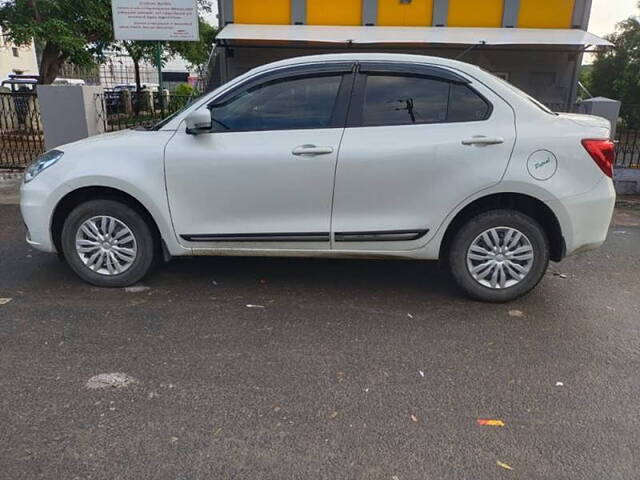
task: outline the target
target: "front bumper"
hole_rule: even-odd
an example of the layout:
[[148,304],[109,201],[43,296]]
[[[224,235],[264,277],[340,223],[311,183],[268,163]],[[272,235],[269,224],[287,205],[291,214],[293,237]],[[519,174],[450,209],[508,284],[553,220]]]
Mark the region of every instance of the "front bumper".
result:
[[600,247],[606,240],[614,210],[616,197],[614,186],[612,180],[605,177],[592,189],[585,193],[552,201],[548,204],[556,213],[560,222],[566,246],[566,256]]
[[29,245],[38,250],[46,252],[57,252],[51,234],[51,221],[53,213],[58,201],[58,195],[52,194],[52,188],[45,180],[44,176],[35,179],[27,184],[23,183],[20,192],[20,208],[23,220],[27,229],[26,240]]

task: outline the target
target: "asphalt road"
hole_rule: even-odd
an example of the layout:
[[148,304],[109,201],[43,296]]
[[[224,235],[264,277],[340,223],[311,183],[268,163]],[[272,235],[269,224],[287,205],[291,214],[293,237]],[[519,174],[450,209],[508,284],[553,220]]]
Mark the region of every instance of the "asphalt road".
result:
[[[81,282],[56,257],[31,250],[25,243],[17,206],[0,206],[0,297],[12,300],[0,306],[0,479],[502,479],[638,479],[640,471],[640,226],[615,226],[604,248],[554,264],[540,286],[527,297],[507,305],[487,305],[462,298],[436,264],[415,262],[229,258],[177,259],[145,279],[148,290],[135,293],[119,289],[97,289]],[[86,382],[95,375],[116,372],[128,374],[137,382],[121,388],[89,389]],[[506,426],[478,426],[478,418],[501,419]]]

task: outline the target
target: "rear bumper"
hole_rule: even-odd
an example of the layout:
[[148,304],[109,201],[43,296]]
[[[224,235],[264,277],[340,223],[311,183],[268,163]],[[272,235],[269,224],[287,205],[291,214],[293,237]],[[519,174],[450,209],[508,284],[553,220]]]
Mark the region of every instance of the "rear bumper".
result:
[[612,179],[604,177],[592,190],[585,193],[549,202],[549,206],[555,211],[559,219],[566,247],[566,256],[600,247],[606,240],[614,209],[616,196]]

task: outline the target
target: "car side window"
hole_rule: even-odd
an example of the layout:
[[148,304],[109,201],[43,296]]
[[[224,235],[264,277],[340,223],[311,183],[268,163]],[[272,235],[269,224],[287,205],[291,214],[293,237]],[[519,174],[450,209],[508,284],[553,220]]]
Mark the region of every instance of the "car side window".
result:
[[419,123],[434,123],[446,121],[449,83],[428,78],[393,75],[369,75],[366,82],[362,120],[363,126],[395,125],[403,125]]
[[449,104],[447,122],[464,122],[485,120],[491,114],[491,108],[487,101],[485,100],[467,85],[451,84],[450,89]]
[[221,104],[214,104],[211,108],[214,131],[247,131],[325,128],[329,127],[343,75],[329,75],[287,79],[280,79],[258,85],[242,92]]
[[487,101],[468,86],[432,78],[406,75],[385,75],[369,74],[366,81],[362,114],[362,126],[400,125],[476,121],[487,119],[492,109]]

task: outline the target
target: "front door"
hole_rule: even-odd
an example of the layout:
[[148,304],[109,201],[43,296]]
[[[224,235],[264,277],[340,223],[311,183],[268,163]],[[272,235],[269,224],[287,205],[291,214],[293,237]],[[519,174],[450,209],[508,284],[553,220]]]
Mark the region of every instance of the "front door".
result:
[[356,84],[349,120],[343,137],[337,169],[332,226],[335,249],[406,250],[418,248],[426,243],[450,212],[468,196],[499,182],[507,166],[515,139],[514,114],[509,105],[483,85],[449,70],[427,66],[369,65],[363,61]]
[[329,248],[330,217],[335,168],[346,113],[341,91],[351,91],[342,85],[352,81],[352,74],[344,69],[331,70],[324,67],[323,72],[294,72],[251,84],[209,104],[213,121],[213,131],[196,135],[187,134],[185,130],[178,131],[168,145],[165,152],[167,191],[174,228],[182,243],[191,247],[222,247],[237,246],[255,248]]

